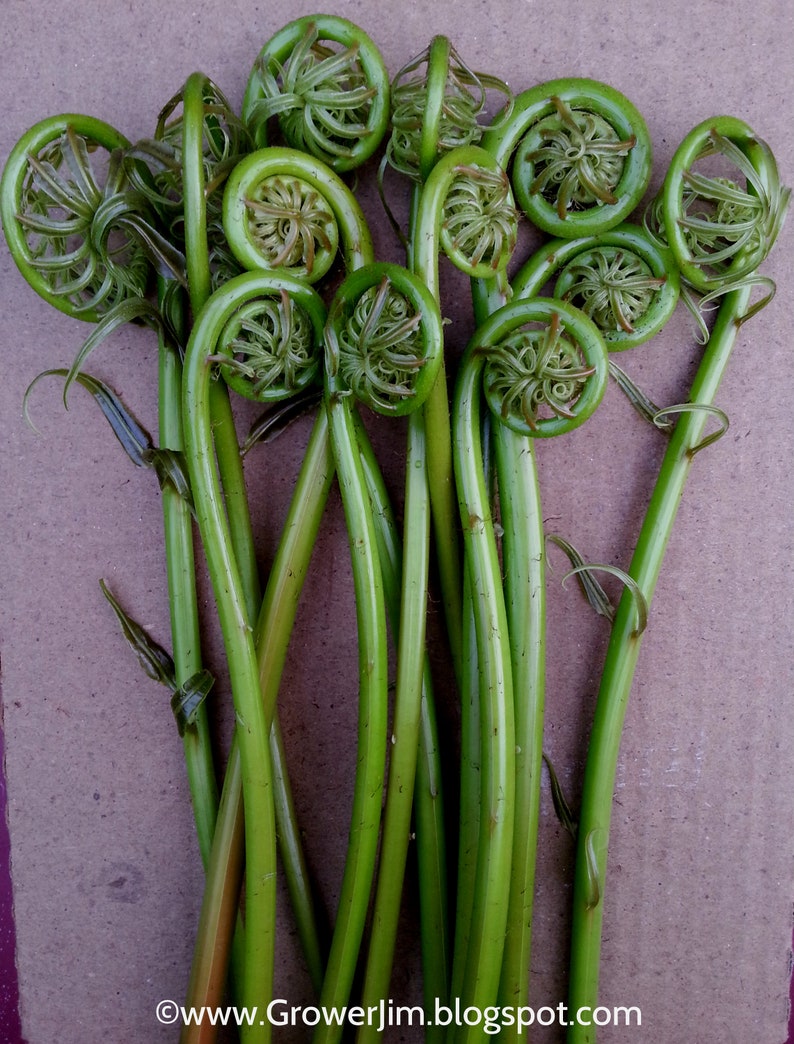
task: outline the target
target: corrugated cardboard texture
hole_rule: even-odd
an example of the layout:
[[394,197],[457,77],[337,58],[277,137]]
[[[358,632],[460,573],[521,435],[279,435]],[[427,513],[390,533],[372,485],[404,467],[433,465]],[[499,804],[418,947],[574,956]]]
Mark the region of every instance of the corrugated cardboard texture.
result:
[[[42,368],[69,365],[87,330],[38,300],[1,249],[1,419],[3,699],[23,1022],[29,1044],[167,1041],[177,1034],[154,1019],[158,1000],[184,997],[202,884],[177,732],[165,692],[143,678],[98,590],[101,576],[142,624],[169,644],[157,483],[130,467],[87,395],[76,388],[64,413],[59,381],[41,382],[31,401],[37,436],[21,418],[23,389]],[[642,1008],[642,1029],[603,1029],[602,1042],[781,1044],[785,1036],[794,823],[794,672],[792,668],[792,465],[792,225],[764,269],[778,281],[778,297],[741,334],[718,401],[732,422],[726,438],[698,456],[658,587],[627,721],[617,783],[606,904],[602,1001]],[[655,189],[678,142],[696,122],[723,111],[747,120],[774,147],[785,182],[792,183],[792,12],[783,0],[744,4],[620,1],[606,5],[547,0],[378,4],[361,0],[332,6],[372,34],[393,73],[439,33],[447,34],[470,66],[504,76],[515,91],[564,74],[603,79],[630,96],[648,122],[655,149]],[[160,108],[196,68],[209,74],[237,106],[259,46],[285,21],[316,9],[309,4],[109,2],[5,0],[0,158],[35,120],[74,110],[104,118],[132,139],[151,133]],[[330,909],[336,900],[346,836],[355,736],[355,631],[343,520],[335,497],[306,592],[285,682],[282,712],[297,802],[313,867]],[[546,524],[575,543],[590,560],[626,566],[663,444],[612,389],[595,419],[570,438],[540,447]],[[606,632],[571,588],[560,588],[566,562],[555,558],[550,590],[547,750],[574,806],[578,800],[583,758]],[[572,847],[544,795],[532,1003],[555,1006],[564,999]],[[262,566],[266,569],[309,427],[305,422],[248,458]],[[90,369],[116,387],[150,430],[156,431],[156,346],[149,330],[124,330],[99,349]],[[658,402],[680,402],[690,370],[692,325],[683,313],[657,344],[628,354],[624,364]],[[312,1000],[285,914],[277,992],[293,1005]],[[393,993],[397,1002],[420,995],[415,910],[410,906]],[[398,439],[374,426],[393,489],[399,489]],[[367,201],[382,256],[400,257],[372,194]],[[466,341],[468,313],[447,302],[452,345]],[[222,663],[217,637],[208,633],[210,663]],[[549,1027],[532,1039],[558,1042],[562,1031]],[[419,1040],[418,1030],[402,1029],[392,1039]],[[207,620],[212,621],[209,587],[203,586]]]

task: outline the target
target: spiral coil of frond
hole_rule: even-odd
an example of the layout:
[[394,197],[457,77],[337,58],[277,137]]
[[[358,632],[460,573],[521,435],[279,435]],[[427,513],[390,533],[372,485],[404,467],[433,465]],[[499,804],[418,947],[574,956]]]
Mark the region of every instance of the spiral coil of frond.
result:
[[250,76],[243,109],[244,117],[258,145],[266,145],[268,120],[276,116],[285,143],[320,159],[336,170],[349,170],[358,165],[376,149],[385,132],[388,113],[388,76],[379,53],[367,35],[351,23],[334,15],[299,19],[285,27],[261,49]]
[[508,177],[504,171],[471,165],[458,168],[444,202],[441,241],[444,251],[458,267],[466,271],[475,271],[481,267],[497,271],[505,266],[516,245],[518,215]]
[[530,194],[540,193],[555,206],[559,217],[563,219],[569,210],[583,210],[616,200],[615,191],[623,173],[626,156],[636,143],[634,135],[623,140],[613,125],[597,112],[588,112],[568,105],[558,97],[551,97],[556,112],[538,122],[524,143],[520,160],[532,163],[533,178],[529,187]]
[[593,320],[606,337],[621,331],[626,334],[633,334],[639,320],[648,313],[657,292],[665,283],[665,278],[654,275],[649,265],[637,254],[621,248],[605,246],[600,248],[583,251],[562,270],[555,286],[555,295],[574,304]]
[[339,372],[343,381],[358,399],[387,408],[394,402],[415,396],[414,377],[424,363],[421,351],[420,314],[413,310],[406,298],[385,278],[378,287],[371,287],[362,294],[354,309],[339,330]]
[[320,193],[299,178],[275,176],[261,181],[249,195],[246,201],[250,237],[268,268],[303,269],[308,276],[316,275],[315,267],[321,259],[326,268],[336,251],[338,236],[336,223],[332,209]]
[[278,296],[257,298],[244,304],[228,321],[218,341],[218,359],[221,363],[221,373],[228,384],[245,397],[260,402],[272,402],[293,396],[315,380],[319,371],[320,354],[313,324],[306,311],[283,288]]
[[424,402],[433,387],[440,368],[443,351],[442,321],[438,308],[424,284],[408,270],[394,264],[379,263],[366,266],[350,274],[337,291],[326,323],[326,376],[331,395],[344,397],[351,395],[377,412],[393,416],[410,413]]
[[70,122],[40,145],[27,151],[13,218],[22,233],[18,238],[25,262],[38,278],[38,289],[64,309],[79,315],[107,312],[127,297],[144,295],[150,270],[146,256],[123,222],[131,213],[145,211],[145,201],[133,192],[126,177],[119,147],[109,150]]
[[516,298],[491,313],[474,334],[463,360],[461,372],[471,375],[476,367],[481,367],[483,392],[490,411],[496,419],[518,434],[533,437],[551,437],[577,427],[591,415],[601,401],[608,382],[609,366],[606,344],[597,327],[580,309],[561,299],[534,296],[526,299]]
[[566,335],[556,312],[545,328],[519,330],[497,345],[483,349],[486,359],[484,378],[487,399],[491,405],[499,403],[499,414],[504,422],[517,418],[533,431],[537,431],[540,419],[550,415],[570,419],[574,416],[572,408],[582,391],[586,381],[594,372],[592,367],[583,366],[579,349]]
[[[790,196],[789,190],[781,188],[775,162],[768,147],[738,121],[722,118],[699,126],[682,144],[661,193],[661,202],[650,209],[647,223],[666,239],[680,264],[684,278],[696,289],[708,292],[727,282],[734,283],[752,275],[768,254],[782,225]],[[729,176],[704,172],[696,167],[714,157],[722,158],[732,168]]]
[[[434,102],[439,108],[434,147],[437,156],[462,146],[480,143],[485,127],[480,121],[485,111],[487,89],[496,89],[509,99],[512,93],[504,82],[495,77],[473,71],[465,64],[455,48],[445,41],[446,72],[440,85],[442,97]],[[387,160],[394,169],[417,181],[424,177],[422,139],[429,99],[431,67],[434,44],[431,44],[397,73],[392,83],[392,132],[387,148]]]

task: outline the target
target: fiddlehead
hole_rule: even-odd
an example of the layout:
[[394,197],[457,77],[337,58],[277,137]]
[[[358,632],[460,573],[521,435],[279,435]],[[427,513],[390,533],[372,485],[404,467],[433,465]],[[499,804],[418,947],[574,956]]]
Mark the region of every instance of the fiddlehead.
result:
[[435,165],[422,189],[418,204],[411,248],[414,269],[420,273],[437,299],[439,294],[438,257],[444,252],[456,267],[472,278],[487,279],[504,273],[516,245],[518,216],[508,178],[499,163],[479,146],[465,146],[446,153]]
[[526,215],[540,229],[558,237],[573,238],[606,230],[626,218],[639,202],[650,178],[651,144],[645,121],[630,101],[613,88],[594,80],[570,78],[551,81],[517,95],[510,120],[501,119],[484,137],[482,144],[506,167],[513,156],[513,183],[516,197]]
[[267,125],[271,117],[278,117],[279,126],[286,144],[320,159],[339,172],[351,170],[359,166],[375,152],[387,129],[389,105],[389,77],[379,51],[366,33],[352,23],[338,16],[321,15],[296,19],[284,27],[264,45],[251,71],[243,104],[243,116],[258,146],[267,144]]
[[441,319],[436,305],[426,288],[406,270],[392,264],[376,264],[358,270],[350,275],[338,290],[330,310],[326,336],[326,370],[331,394],[338,396],[352,395],[377,412],[392,416],[401,416],[421,406],[431,391],[439,371],[443,349]]
[[[326,327],[326,405],[335,462],[348,530],[355,592],[359,648],[359,737],[352,821],[335,929],[320,1003],[335,1006],[346,1003],[353,982],[374,877],[382,803],[381,797],[386,759],[388,703],[386,669],[386,614],[375,522],[354,420],[352,391],[370,407],[387,415],[401,415],[419,407],[435,381],[442,350],[441,318],[427,289],[408,271],[392,264],[372,264],[352,272],[336,292]],[[340,1039],[341,1026],[317,1028],[315,1042]]]
[[455,148],[479,143],[485,128],[481,120],[485,111],[487,89],[495,89],[510,99],[511,93],[507,85],[496,77],[472,71],[464,62],[446,37],[436,36],[425,50],[402,68],[392,81],[392,132],[387,146],[386,161],[395,169],[415,181],[424,181],[441,155]]
[[245,268],[289,272],[309,282],[315,282],[328,272],[336,257],[338,246],[341,242],[346,267],[353,268],[372,252],[365,220],[358,204],[350,191],[333,171],[320,161],[289,148],[268,147],[250,154],[237,165],[229,178],[224,195],[224,226],[230,247],[238,261]]
[[445,254],[457,268],[473,278],[491,276],[505,269],[515,248],[517,235],[517,214],[509,181],[504,171],[480,164],[457,163],[443,206],[440,243]]
[[214,360],[220,364],[220,372],[227,384],[244,397],[262,403],[275,403],[296,395],[316,380],[319,370],[324,311],[316,294],[294,280],[272,283],[267,294],[262,293],[262,280],[258,273],[246,273],[225,284],[216,294],[239,298],[239,305],[226,322],[219,334]]
[[108,124],[88,116],[71,114],[45,119],[30,129],[14,147],[3,172],[0,199],[2,221],[9,248],[20,271],[39,295],[63,312],[92,322],[129,296],[143,297],[149,278],[149,263],[130,225],[136,215],[148,218],[146,201],[129,185],[121,158],[128,141]]
[[547,282],[553,280],[553,297],[568,301],[584,312],[596,324],[610,352],[631,348],[645,342],[657,333],[672,314],[678,301],[680,282],[678,269],[669,251],[637,226],[625,223],[600,235],[571,240],[553,240],[541,247],[516,274],[512,284],[515,297],[528,298],[538,296]]
[[[731,355],[741,323],[748,317],[748,305],[755,279],[755,266],[761,262],[780,228],[790,192],[780,187],[773,155],[745,124],[726,116],[700,124],[676,150],[662,192],[663,234],[681,269],[682,281],[702,292],[724,291],[710,335],[689,392],[688,404],[673,409],[681,414],[673,429],[645,515],[628,572],[650,607],[695,453],[714,438],[702,434]],[[636,630],[633,599],[624,594],[615,613],[594,714],[582,791],[573,904],[569,1004],[574,1008],[597,1003],[610,822],[622,730],[642,641]],[[690,176],[692,164],[715,148],[714,131],[733,145],[750,163],[739,163],[751,186],[740,206],[738,226],[726,235],[726,211],[715,221],[716,237],[705,231],[716,216],[725,184]],[[591,1027],[572,1026],[567,1039],[572,1044],[593,1043]],[[709,213],[693,221],[693,200],[686,205],[687,218],[683,217],[682,200],[693,189],[704,194],[696,209]],[[758,225],[748,220],[750,210],[757,211]],[[696,232],[698,245],[686,238]]]
[[549,437],[576,428],[593,413],[604,394],[608,377],[608,362],[605,344],[596,327],[583,313],[566,302],[537,298],[510,304],[492,314],[475,335],[475,352],[483,358],[483,383],[486,400],[495,417],[516,433],[537,437]]
[[[702,123],[690,132],[676,151],[665,179],[661,195],[661,214],[664,236],[687,283],[700,292],[707,293],[726,285],[733,285],[753,274],[768,254],[782,226],[790,196],[790,190],[781,186],[774,156],[768,146],[744,123],[732,117],[719,117]],[[728,164],[727,174],[710,172],[707,163],[714,156]]]
[[215,283],[239,273],[239,265],[229,265],[230,256],[222,233],[221,218],[223,187],[232,167],[253,148],[247,130],[218,86],[206,76],[194,73],[182,88],[168,101],[159,114],[153,138],[137,141],[126,153],[125,160],[130,180],[149,201],[175,244],[184,244],[185,169],[184,152],[186,125],[195,127],[206,206],[206,221],[213,276],[220,270],[220,276],[213,279]]

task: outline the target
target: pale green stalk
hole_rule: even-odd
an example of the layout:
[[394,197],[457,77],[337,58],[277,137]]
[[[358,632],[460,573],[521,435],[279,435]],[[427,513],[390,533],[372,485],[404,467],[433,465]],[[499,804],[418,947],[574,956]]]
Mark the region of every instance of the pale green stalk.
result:
[[[382,791],[386,760],[388,699],[387,636],[382,580],[377,555],[377,542],[357,444],[350,399],[331,387],[328,392],[328,409],[337,473],[347,524],[354,585],[359,648],[359,715],[356,774],[347,855],[320,1006],[339,1010],[349,1002],[365,925],[379,841]],[[315,1044],[332,1044],[341,1038],[342,1026],[323,1024],[322,1020],[314,1033]]]
[[[408,831],[403,832],[406,799],[413,795],[417,857],[420,886],[419,899],[421,928],[424,994],[427,1010],[431,1011],[436,998],[448,997],[449,990],[449,937],[446,854],[442,770],[432,680],[427,656],[423,652],[422,687],[418,709],[416,773],[413,782],[404,765],[411,757],[404,730],[397,737],[402,750],[395,773],[404,782],[393,789],[392,806],[396,806],[399,829],[389,828],[392,838],[388,847],[382,843],[381,862],[395,863],[396,869],[386,864],[387,889],[398,906],[406,851],[409,839]],[[401,600],[402,550],[400,535],[383,477],[363,423],[355,418],[365,479],[372,504],[387,609],[394,637],[399,641]],[[395,908],[378,931],[380,938],[376,944],[374,927],[370,945],[386,951],[377,955],[376,961],[380,966],[391,965],[394,941],[388,931],[395,929]],[[440,1027],[426,1027],[426,1040],[439,1037]],[[407,718],[410,731],[414,714],[409,701]],[[423,484],[422,470],[418,468],[413,482]],[[386,820],[390,816],[387,801]],[[395,822],[394,810],[390,818]]]
[[[480,828],[473,902],[461,989],[464,1005],[482,1009],[496,1003],[507,920],[511,861],[515,788],[515,748],[513,694],[506,611],[489,498],[483,473],[480,428],[480,380],[482,361],[470,355],[464,362],[459,375],[453,411],[454,427],[455,467],[476,636],[479,673],[481,757]],[[466,1041],[482,1033],[482,1029],[464,1026],[457,1029],[456,1039]],[[458,980],[453,967],[453,982]]]
[[[633,594],[626,589],[619,604],[612,629],[596,705],[583,784],[573,905],[569,1007],[573,1021],[578,1009],[597,1006],[604,895],[612,801],[623,725],[641,644]],[[671,436],[628,572],[648,605],[651,601],[689,472],[709,415],[704,410],[697,409],[681,414]],[[712,404],[724,373],[750,296],[750,288],[742,288],[725,295],[690,393],[690,402],[704,407]],[[568,1044],[591,1044],[595,1039],[595,1027],[575,1024],[568,1029]]]
[[[199,620],[196,590],[192,518],[189,504],[173,486],[166,483],[162,490],[165,550],[173,655],[176,684],[182,685],[202,668]],[[183,739],[186,767],[201,857],[205,869],[209,859],[219,799],[206,706],[197,709],[193,724],[185,729]],[[183,448],[181,390],[182,367],[178,352],[161,331],[159,341],[159,440],[162,448],[180,452]],[[161,301],[166,289],[161,282]]]

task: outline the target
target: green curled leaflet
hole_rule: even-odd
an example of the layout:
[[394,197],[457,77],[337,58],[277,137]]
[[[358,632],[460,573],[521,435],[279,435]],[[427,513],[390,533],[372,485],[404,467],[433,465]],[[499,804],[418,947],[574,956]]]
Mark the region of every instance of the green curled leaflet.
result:
[[103,206],[121,203],[124,217],[142,201],[132,195],[121,160],[122,152],[130,143],[108,123],[82,114],[64,114],[44,119],[29,129],[16,143],[5,165],[0,183],[0,214],[9,249],[23,277],[42,298],[67,315],[93,322],[127,296],[143,296],[148,282],[150,266],[133,234],[124,227],[111,241],[112,222],[95,219]]
[[313,289],[295,277],[264,272],[246,272],[225,283],[210,296],[203,311],[200,329],[207,361],[218,364],[221,374],[229,387],[252,401],[272,403],[287,399],[303,390],[318,377],[321,354],[320,346],[325,319],[325,306]]
[[[700,292],[708,293],[753,275],[772,247],[782,226],[790,197],[790,189],[781,187],[776,161],[769,147],[746,123],[734,117],[718,116],[700,123],[685,137],[673,157],[661,191],[661,211],[665,238],[686,282]],[[728,167],[727,173],[714,174],[702,165],[716,157]]]
[[346,268],[357,268],[371,252],[366,223],[360,207],[350,190],[334,172],[321,161],[292,149],[273,146],[251,153],[235,167],[226,184],[223,207],[224,229],[230,246],[239,263],[246,269],[285,270],[313,284],[327,273],[336,258],[337,247],[341,243]]
[[639,586],[633,578],[626,572],[617,567],[607,564],[587,564],[577,565],[564,576],[562,581],[563,585],[572,576],[580,574],[587,574],[597,571],[606,572],[619,578],[631,595],[634,603],[636,614],[636,623],[633,634],[636,638],[647,628],[648,608],[647,602]]
[[596,323],[610,352],[620,351],[644,343],[657,334],[673,313],[679,299],[680,283],[678,270],[670,252],[641,227],[626,222],[600,234],[572,239],[555,239],[543,245],[522,267],[512,281],[514,297],[533,297],[541,294],[546,283],[553,279],[553,296],[570,302],[580,308]]
[[704,436],[687,450],[690,459],[697,452],[719,440],[729,429],[729,419],[724,410],[712,404],[698,403],[681,403],[658,409],[652,418],[653,423],[664,430],[670,422],[664,420],[671,415],[684,413],[701,412],[716,418],[719,422],[719,427],[714,431]]
[[349,20],[333,15],[318,15],[297,19],[287,24],[264,44],[249,75],[242,108],[243,117],[258,147],[268,145],[268,121],[276,116],[286,144],[318,158],[340,173],[355,169],[373,155],[387,131],[389,115],[389,75],[379,51],[368,35]]
[[203,669],[192,676],[171,695],[171,708],[175,718],[179,734],[182,738],[191,729],[195,727],[199,712],[214,684],[214,678],[208,670]]
[[467,351],[482,358],[485,397],[494,416],[517,433],[534,437],[551,437],[576,428],[592,415],[603,397],[608,381],[608,357],[603,339],[594,324],[578,309],[568,303],[549,298],[517,299],[492,313],[477,330]]
[[567,576],[576,575],[584,596],[595,612],[611,621],[614,617],[615,609],[607,594],[588,568],[583,556],[573,545],[557,534],[549,533],[546,537],[546,541],[552,543],[562,550],[568,558],[575,572],[573,574],[569,572]]
[[540,229],[556,237],[569,238],[599,233],[623,221],[639,203],[649,183],[652,157],[650,137],[644,119],[633,104],[619,91],[599,81],[583,78],[563,78],[544,83],[516,95],[508,120],[498,117],[480,143],[507,168],[512,158],[512,177],[517,200],[529,219]]
[[400,69],[392,81],[392,128],[385,159],[396,170],[415,180],[424,181],[443,154],[453,149],[479,143],[485,128],[480,120],[485,110],[486,90],[493,89],[506,96],[508,107],[512,94],[507,84],[497,77],[474,71],[469,68],[446,36],[437,35],[423,51]]
[[377,263],[352,271],[337,291],[330,309],[326,331],[326,376],[330,396],[354,394],[356,398],[377,412],[390,416],[403,416],[420,407],[433,389],[440,369],[443,352],[443,327],[437,305],[425,285],[408,270],[390,263]]

